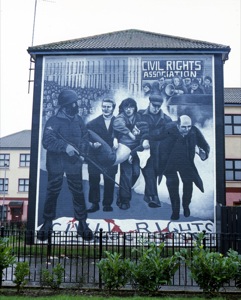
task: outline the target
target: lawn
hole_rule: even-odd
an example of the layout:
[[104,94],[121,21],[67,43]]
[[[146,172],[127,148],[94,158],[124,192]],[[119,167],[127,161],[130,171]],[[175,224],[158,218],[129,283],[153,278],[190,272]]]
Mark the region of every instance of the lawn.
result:
[[[195,296],[188,295],[185,297],[180,297],[177,295],[173,295],[169,297],[160,297],[142,296],[126,297],[106,296],[97,296],[85,295],[81,296],[71,295],[66,295],[38,296],[40,297],[33,296],[19,295],[10,295],[12,296],[3,295],[2,296],[0,292],[0,296],[1,300],[22,300],[28,298],[28,299],[32,299],[36,298],[39,300],[83,300],[91,298],[91,300],[103,300],[107,298],[109,299],[107,300],[123,300],[123,298],[126,300],[173,300],[171,299],[180,300],[188,300],[186,299],[198,300],[207,299],[207,298],[199,296],[195,297]],[[214,300],[235,299],[241,299],[239,298],[232,298],[234,297],[227,298],[227,294],[225,297],[208,298],[209,300],[216,299]]]

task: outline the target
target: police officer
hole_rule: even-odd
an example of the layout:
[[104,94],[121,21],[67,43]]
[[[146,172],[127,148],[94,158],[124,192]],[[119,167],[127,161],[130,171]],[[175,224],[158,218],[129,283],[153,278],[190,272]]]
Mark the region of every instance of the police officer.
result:
[[40,240],[46,240],[48,236],[48,232],[52,230],[52,222],[56,216],[56,210],[57,200],[62,187],[64,172],[66,175],[68,187],[73,197],[74,217],[78,222],[77,232],[84,240],[92,240],[93,234],[86,223],[87,215],[82,180],[82,161],[81,153],[85,153],[88,146],[87,130],[82,119],[78,114],[78,108],[77,103],[78,95],[72,90],[66,89],[59,94],[58,101],[60,108],[55,116],[51,117],[47,122],[44,130],[42,144],[47,151],[46,166],[48,173],[48,178],[46,198],[43,213],[44,223],[38,232],[37,237]]

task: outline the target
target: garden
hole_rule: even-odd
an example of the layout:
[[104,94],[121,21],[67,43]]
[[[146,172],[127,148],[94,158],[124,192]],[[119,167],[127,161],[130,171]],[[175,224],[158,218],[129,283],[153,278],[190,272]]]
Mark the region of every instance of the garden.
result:
[[[32,268],[30,260],[24,259],[20,261],[14,253],[13,248],[9,243],[10,237],[0,237],[0,281],[1,287],[0,291],[1,299],[18,299],[23,296],[32,297],[52,296],[56,299],[70,299],[74,296],[82,299],[91,296],[93,300],[107,297],[116,300],[120,297],[128,297],[142,299],[146,297],[161,297],[166,300],[169,296],[179,299],[188,297],[192,299],[203,297],[225,299],[241,299],[241,256],[237,251],[229,249],[225,254],[214,250],[206,246],[206,233],[196,234],[192,247],[184,247],[174,248],[174,252],[166,251],[165,241],[158,243],[139,237],[138,247],[131,247],[131,255],[116,250],[124,248],[114,248],[103,251],[102,256],[95,260],[92,259],[87,268],[94,265],[97,269],[98,284],[92,285],[80,284],[73,286],[65,282],[65,265],[60,261],[45,268],[40,269],[40,284],[34,286],[28,283],[32,272],[37,270]],[[195,289],[179,288],[173,285],[173,278],[183,270],[188,271],[188,275],[193,282]],[[2,284],[6,278],[6,271],[12,269],[12,281],[10,285]]]

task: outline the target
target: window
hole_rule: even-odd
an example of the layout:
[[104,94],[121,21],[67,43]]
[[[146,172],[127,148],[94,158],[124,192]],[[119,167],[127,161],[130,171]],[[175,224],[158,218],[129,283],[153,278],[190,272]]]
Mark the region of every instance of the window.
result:
[[30,154],[20,154],[20,167],[29,167],[30,165]]
[[0,219],[3,220],[7,220],[7,206],[3,205],[0,205]]
[[0,168],[9,167],[10,163],[10,154],[0,154]]
[[241,115],[225,115],[225,135],[241,135]]
[[229,160],[225,160],[226,178],[227,181],[241,181],[241,160],[231,160],[227,159]]
[[28,192],[29,190],[29,179],[19,179],[18,191],[21,192]]
[[3,179],[5,178],[0,178],[0,193],[4,193],[4,189],[6,193],[7,191],[8,193],[8,178]]

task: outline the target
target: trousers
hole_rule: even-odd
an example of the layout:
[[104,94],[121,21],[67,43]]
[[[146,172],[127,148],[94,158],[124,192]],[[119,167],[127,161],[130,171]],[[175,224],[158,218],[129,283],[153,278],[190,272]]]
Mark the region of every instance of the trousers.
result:
[[[46,220],[52,220],[56,218],[56,212],[57,200],[61,190],[63,184],[63,180],[64,172],[58,173],[48,172],[48,179],[46,199],[45,201],[43,217]],[[85,200],[83,191],[82,176],[82,170],[77,174],[70,174],[66,173],[68,187],[72,195],[73,206],[74,210],[74,216],[76,220],[87,220],[87,214]]]
[[[170,171],[163,173],[166,177],[166,183],[168,190],[171,202],[173,212],[179,212],[180,210],[180,205],[179,184],[179,178],[176,170],[168,170]],[[177,172],[179,172],[181,179],[183,183],[183,189],[182,202],[183,208],[187,208],[190,205],[192,196],[193,188],[193,181],[189,174],[181,170]]]

